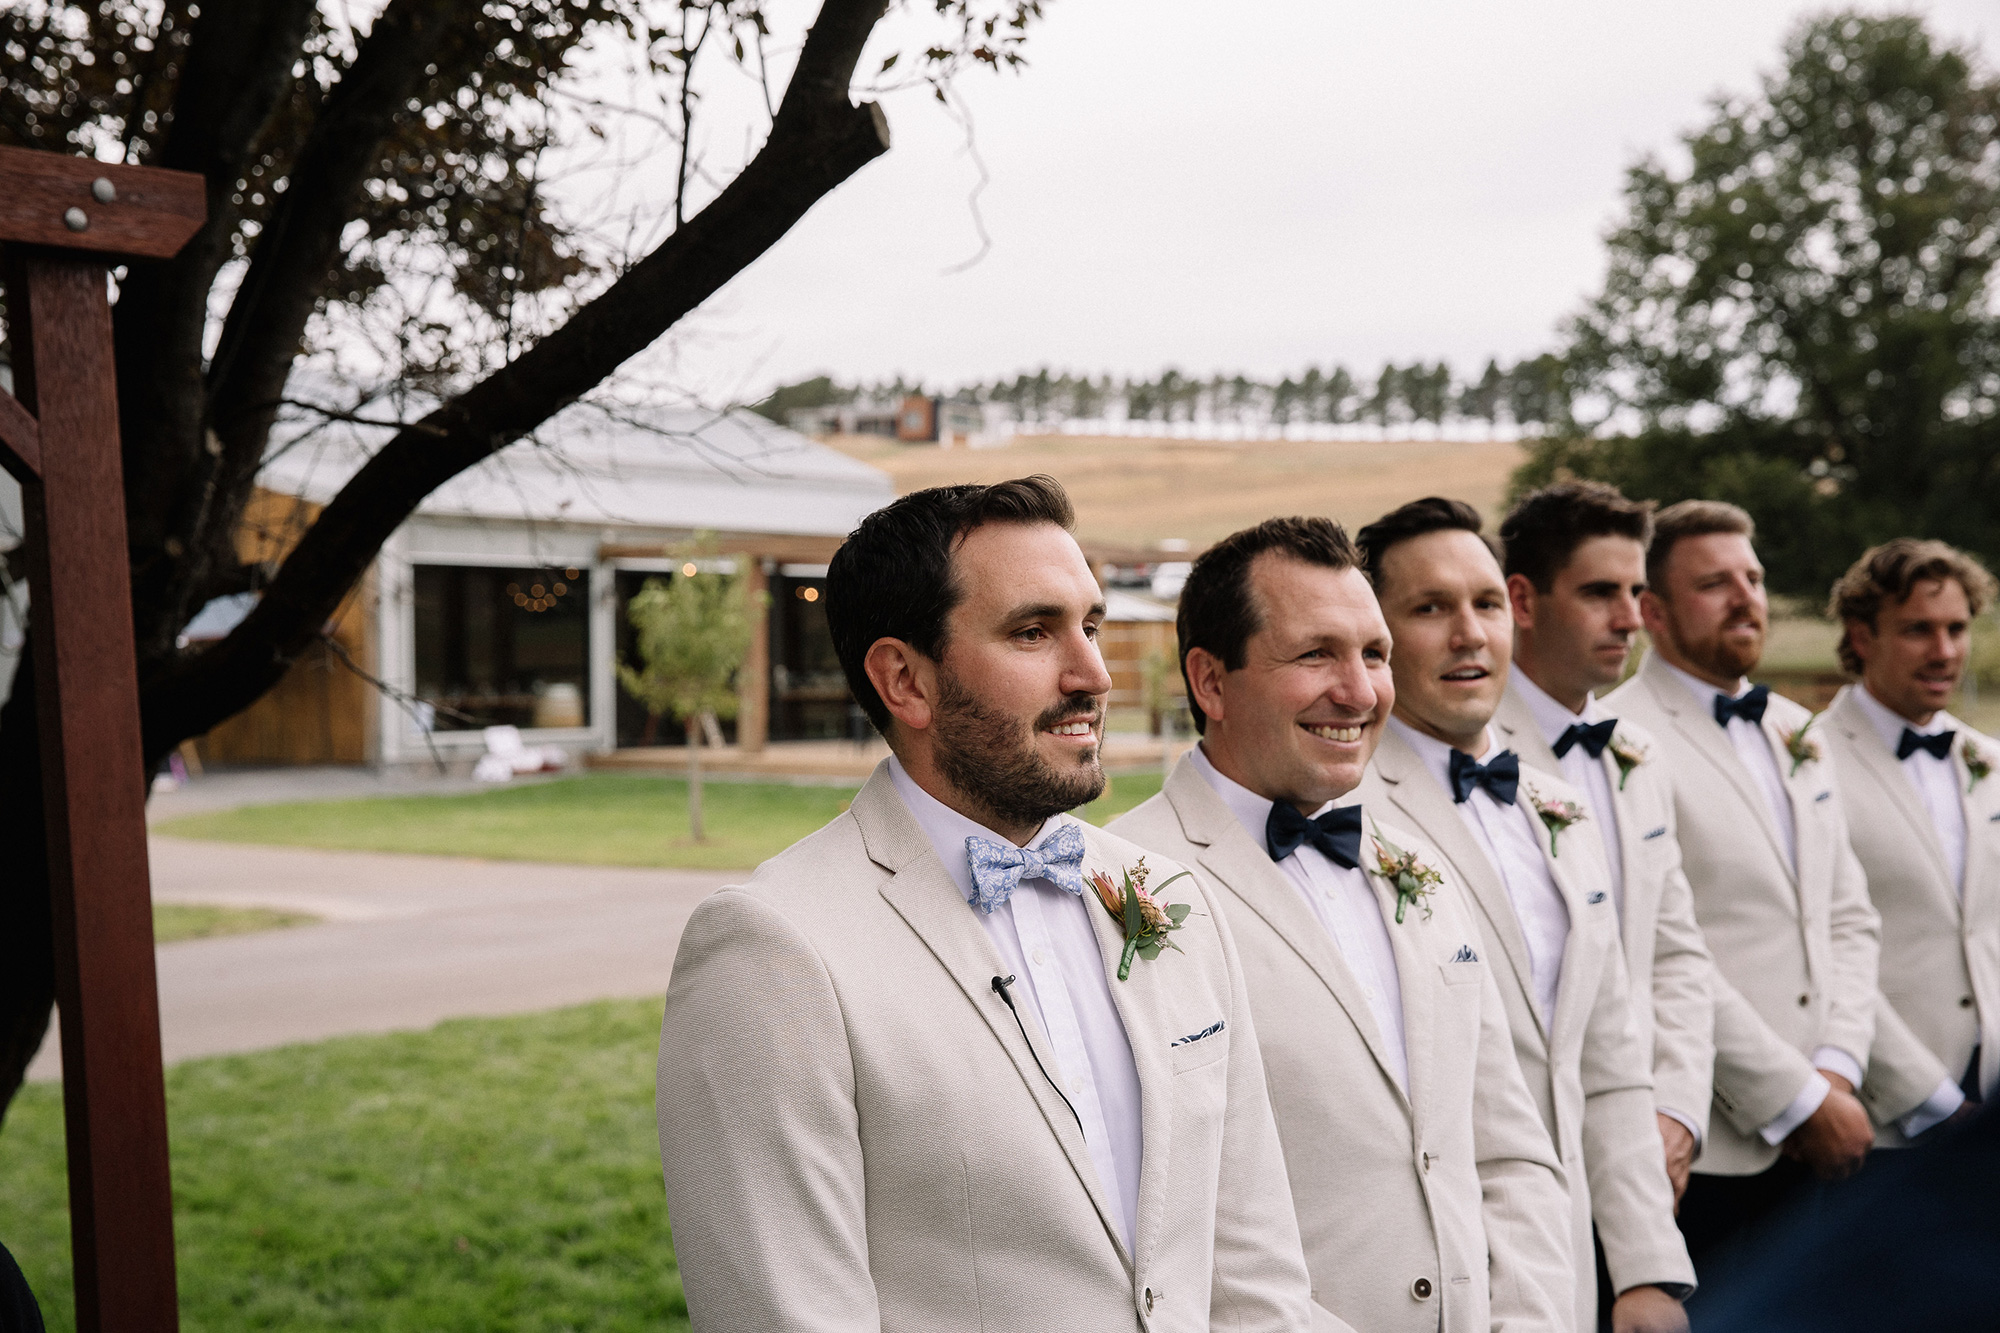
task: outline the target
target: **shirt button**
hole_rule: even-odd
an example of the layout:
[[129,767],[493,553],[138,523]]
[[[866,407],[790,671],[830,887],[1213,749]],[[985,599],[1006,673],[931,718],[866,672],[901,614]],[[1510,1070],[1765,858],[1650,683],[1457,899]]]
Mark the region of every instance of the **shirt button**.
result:
[[1410,1290],[1413,1297],[1420,1301],[1429,1299],[1433,1291],[1433,1285],[1428,1278],[1418,1277],[1412,1284]]
[[1036,948],[1033,952],[1031,956],[1033,963],[1037,966],[1047,966],[1049,959],[1046,951],[1040,948]]
[[1974,1001],[1972,996],[1962,996],[1959,1002],[1960,1007],[1968,1009],[1973,1007]]
[[1807,1007],[1810,1002],[1810,996],[1807,994],[1801,994],[1798,998],[1798,1005],[1801,1007]]

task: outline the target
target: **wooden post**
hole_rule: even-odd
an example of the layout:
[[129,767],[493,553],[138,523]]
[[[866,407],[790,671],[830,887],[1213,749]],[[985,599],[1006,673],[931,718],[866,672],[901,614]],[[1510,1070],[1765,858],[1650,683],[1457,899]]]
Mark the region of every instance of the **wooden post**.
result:
[[770,585],[763,558],[753,555],[739,557],[752,616],[752,637],[739,679],[740,704],[737,727],[738,749],[745,754],[762,753],[768,740],[771,695],[770,628],[771,608],[760,605]]
[[0,394],[0,462],[23,484],[41,756],[46,793],[53,937],[62,1046],[77,1326],[81,1333],[171,1333],[178,1328],[167,1137],[144,813],[145,795],[107,268],[125,257],[168,258],[190,239],[205,215],[200,176],[0,148],[0,242],[7,243],[7,292],[16,353],[17,402]]

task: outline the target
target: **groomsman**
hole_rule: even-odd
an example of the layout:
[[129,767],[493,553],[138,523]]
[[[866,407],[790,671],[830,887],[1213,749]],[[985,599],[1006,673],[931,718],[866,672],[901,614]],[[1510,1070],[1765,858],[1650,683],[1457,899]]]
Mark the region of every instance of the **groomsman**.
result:
[[1840,1178],[1859,1168],[1874,1137],[1867,1113],[1853,1092],[1869,1062],[1876,1026],[1879,923],[1848,839],[1848,821],[1809,711],[1745,679],[1761,657],[1769,607],[1749,516],[1732,504],[1688,500],[1657,515],[1641,610],[1653,646],[1633,680],[1606,698],[1607,710],[1645,726],[1656,740],[1655,762],[1672,781],[1683,863],[1716,970],[1714,1097],[1707,1144],[1682,1201],[1680,1221],[1698,1266],[1800,1191],[1813,1177]]
[[1224,911],[1240,951],[1316,1301],[1360,1329],[1414,1333],[1568,1329],[1574,1317],[1568,1199],[1563,1177],[1513,1053],[1503,1003],[1476,928],[1445,885],[1424,885],[1420,901],[1401,899],[1380,858],[1392,845],[1436,868],[1441,859],[1413,835],[1356,805],[1334,806],[1357,786],[1394,702],[1389,635],[1348,534],[1325,518],[1274,519],[1226,538],[1196,561],[1180,600],[1179,641],[1190,706],[1203,741],[1173,771],[1162,792],[1112,824],[1112,830],[1195,871],[1206,897]]
[[[683,935],[665,1004],[657,1110],[669,1210],[692,1323],[697,1330],[1206,1330],[1298,1331],[1317,1325],[1241,969],[1223,921],[1199,884],[1162,859],[1062,814],[1102,792],[1099,746],[1109,680],[1096,641],[1104,601],[1070,529],[1071,505],[1053,479],[918,491],[869,516],[836,554],[828,575],[828,619],[848,683],[893,750],[842,816],[699,906]],[[1144,875],[1146,899],[1125,889]]]
[[1393,638],[1394,713],[1362,791],[1366,806],[1396,813],[1439,851],[1471,900],[1482,934],[1481,952],[1499,968],[1515,1053],[1571,1185],[1570,1242],[1578,1279],[1577,1326],[1596,1327],[1599,1305],[1594,1277],[1593,1220],[1616,1297],[1611,1310],[1614,1329],[1686,1329],[1680,1302],[1692,1289],[1695,1274],[1673,1220],[1673,1191],[1664,1166],[1648,1058],[1631,1002],[1610,880],[1586,798],[1562,780],[1522,769],[1506,733],[1492,724],[1509,670],[1512,630],[1505,578],[1470,505],[1434,497],[1408,504],[1363,529],[1358,538]]
[[[1954,718],[1944,707],[1963,676],[1970,652],[1970,623],[1994,597],[1995,579],[1976,559],[1942,543],[1902,538],[1866,551],[1833,588],[1828,613],[1842,623],[1841,664],[1860,681],[1843,688],[1826,713],[1826,743],[1848,801],[1879,813],[1849,830],[1882,926],[1880,985],[1887,1006],[1879,1012],[1874,1054],[1859,1095],[1882,1127],[1878,1143],[1901,1144],[1951,1115],[1966,1097],[1981,1100],[1993,1090],[2000,1056],[2000,783],[1987,783],[2000,745]],[[1914,1045],[1936,1057],[1948,1078],[1942,1086],[1927,1086],[1922,1079],[1937,1068],[1908,1049]],[[1893,1070],[1881,1055],[1894,1047],[1905,1053]],[[1918,1070],[1917,1083],[1896,1074]]]
[[1613,717],[1593,696],[1622,678],[1640,622],[1638,603],[1652,527],[1651,505],[1635,503],[1601,482],[1565,482],[1523,497],[1500,527],[1515,639],[1512,667],[1496,720],[1525,764],[1563,778],[1580,791],[1604,846],[1636,1016],[1652,1070],[1655,1104],[1668,1174],[1679,1200],[1706,1131],[1714,1056],[1710,958],[1696,919],[1674,829],[1671,786],[1660,767],[1643,761],[1655,747],[1650,734],[1628,720]]

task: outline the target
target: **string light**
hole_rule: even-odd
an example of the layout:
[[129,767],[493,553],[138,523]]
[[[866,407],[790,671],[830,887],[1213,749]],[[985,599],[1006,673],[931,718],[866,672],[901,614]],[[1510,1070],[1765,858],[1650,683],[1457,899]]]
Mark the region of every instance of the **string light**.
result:
[[683,565],[681,569],[682,576],[692,578],[699,572],[696,564],[692,562],[688,562]]

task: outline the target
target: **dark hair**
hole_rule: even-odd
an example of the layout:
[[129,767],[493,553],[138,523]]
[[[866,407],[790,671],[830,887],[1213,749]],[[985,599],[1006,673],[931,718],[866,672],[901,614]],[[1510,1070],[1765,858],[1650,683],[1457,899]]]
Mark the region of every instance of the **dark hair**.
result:
[[1262,625],[1250,584],[1250,570],[1257,557],[1269,552],[1337,571],[1361,566],[1360,553],[1341,525],[1321,517],[1272,518],[1235,533],[1205,551],[1193,564],[1180,597],[1177,619],[1178,650],[1188,702],[1197,731],[1205,735],[1206,718],[1187,679],[1186,662],[1189,651],[1198,647],[1216,656],[1228,671],[1243,666],[1246,642]]
[[1466,531],[1477,535],[1498,558],[1493,542],[1482,534],[1483,521],[1477,510],[1464,501],[1433,496],[1410,502],[1384,515],[1360,530],[1355,539],[1365,559],[1365,569],[1379,593],[1381,586],[1382,558],[1398,544],[1438,531]]
[[1996,593],[1996,580],[1978,559],[1943,542],[1904,537],[1868,549],[1833,586],[1828,603],[1828,616],[1844,622],[1837,653],[1844,669],[1855,676],[1861,674],[1862,662],[1850,643],[1851,622],[1863,622],[1873,628],[1884,602],[1906,603],[1918,582],[1955,579],[1964,591],[1970,613],[1977,617]]
[[1602,536],[1626,537],[1645,547],[1652,539],[1652,502],[1630,501],[1614,487],[1598,481],[1568,480],[1535,491],[1521,498],[1503,520],[1498,533],[1504,551],[1503,570],[1506,575],[1524,575],[1539,592],[1549,592],[1555,578],[1585,541]]
[[913,492],[868,515],[840,546],[830,562],[826,583],[826,613],[834,646],[851,691],[877,730],[887,734],[890,714],[865,672],[864,661],[870,647],[883,638],[900,639],[933,661],[943,657],[949,616],[964,595],[952,570],[952,555],[965,534],[990,522],[1051,523],[1068,530],[1074,523],[1074,509],[1060,482],[1043,474],[989,485],[954,485]]
[[1647,554],[1646,570],[1649,589],[1662,598],[1669,596],[1663,580],[1674,545],[1685,539],[1716,534],[1740,535],[1754,541],[1755,523],[1745,509],[1724,501],[1690,499],[1669,506],[1655,515],[1653,539]]

